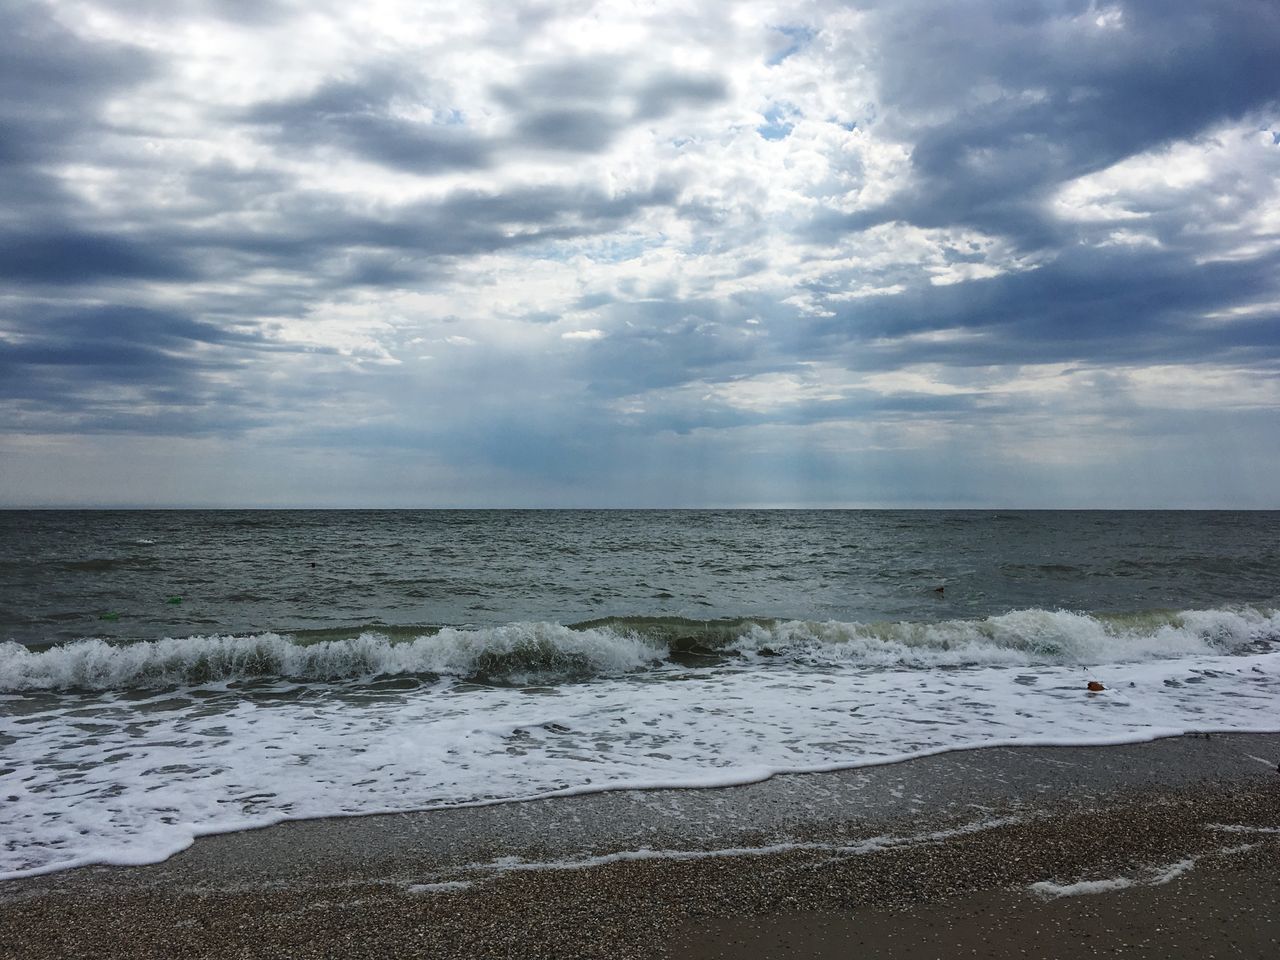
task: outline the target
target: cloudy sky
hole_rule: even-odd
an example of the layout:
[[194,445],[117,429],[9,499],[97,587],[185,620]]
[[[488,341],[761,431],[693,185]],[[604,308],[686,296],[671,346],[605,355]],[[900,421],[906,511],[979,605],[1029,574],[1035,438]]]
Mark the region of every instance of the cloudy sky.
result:
[[766,2],[593,0],[3,0],[0,39],[0,504],[18,505],[617,506],[1280,506],[1280,5],[1271,0]]

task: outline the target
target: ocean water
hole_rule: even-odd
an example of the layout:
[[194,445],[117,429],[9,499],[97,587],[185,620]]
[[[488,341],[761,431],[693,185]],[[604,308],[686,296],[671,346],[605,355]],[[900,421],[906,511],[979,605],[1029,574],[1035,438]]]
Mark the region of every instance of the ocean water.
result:
[[1280,731],[1280,513],[893,511],[178,511],[80,512],[0,512],[0,879],[96,863],[132,864],[162,861],[203,835],[301,818],[424,809],[608,789],[735,784],[786,771],[831,770],[983,745],[1130,742],[1192,731]]

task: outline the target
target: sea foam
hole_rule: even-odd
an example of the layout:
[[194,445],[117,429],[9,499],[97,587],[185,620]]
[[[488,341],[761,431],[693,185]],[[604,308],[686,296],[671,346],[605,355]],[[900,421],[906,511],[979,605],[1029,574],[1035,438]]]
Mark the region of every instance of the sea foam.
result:
[[[132,864],[164,860],[199,836],[296,819],[415,810],[628,788],[721,786],[756,781],[781,772],[835,770],[981,746],[1097,744],[1141,741],[1193,731],[1280,732],[1280,653],[1191,655],[1095,665],[973,665],[934,669],[807,664],[776,657],[693,670],[674,664],[547,688],[441,683],[388,693],[364,682],[259,685],[251,692],[215,686],[144,691],[29,692],[6,697],[0,728],[0,879],[95,863]],[[1086,678],[1106,687],[1100,694],[1086,691]]]

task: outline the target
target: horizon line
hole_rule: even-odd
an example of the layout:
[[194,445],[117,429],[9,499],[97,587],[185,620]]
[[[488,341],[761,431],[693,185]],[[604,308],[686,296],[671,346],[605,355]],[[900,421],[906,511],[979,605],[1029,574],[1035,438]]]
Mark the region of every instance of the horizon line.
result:
[[463,506],[291,505],[148,505],[128,504],[0,505],[0,512],[109,512],[216,512],[270,511],[283,512],[639,512],[746,512],[937,511],[1088,512],[1280,512],[1280,506],[1020,506],[1003,504],[981,505],[788,505],[618,506]]

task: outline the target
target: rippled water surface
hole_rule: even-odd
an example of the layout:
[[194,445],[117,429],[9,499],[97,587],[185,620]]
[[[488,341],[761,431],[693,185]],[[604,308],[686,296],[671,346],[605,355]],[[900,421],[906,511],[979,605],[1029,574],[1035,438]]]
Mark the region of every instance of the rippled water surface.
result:
[[881,511],[276,511],[72,512],[0,512],[0,638],[35,644],[86,637],[151,638],[194,634],[343,629],[362,626],[490,625],[518,621],[573,623],[604,617],[673,616],[695,619],[758,617],[852,621],[978,617],[1028,606],[1096,611],[1128,611],[1269,601],[1280,591],[1280,513]]

